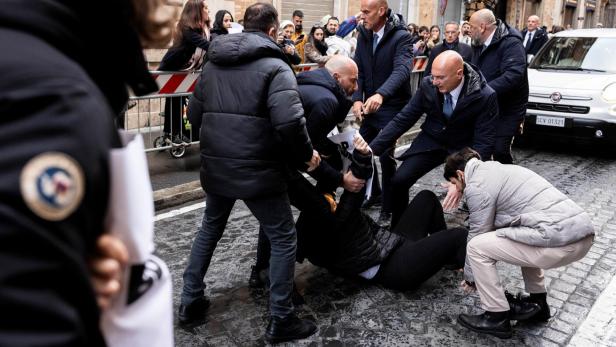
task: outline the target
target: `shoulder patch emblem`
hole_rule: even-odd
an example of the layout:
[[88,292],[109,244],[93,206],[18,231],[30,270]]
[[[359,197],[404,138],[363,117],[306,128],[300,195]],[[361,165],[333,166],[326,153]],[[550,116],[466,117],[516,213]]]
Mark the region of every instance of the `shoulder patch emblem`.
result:
[[31,159],[23,168],[20,177],[20,188],[23,199],[32,212],[44,219],[52,221],[59,221],[64,219],[74,212],[81,202],[84,194],[84,177],[83,170],[75,160],[66,154],[58,152],[47,152],[38,155]]

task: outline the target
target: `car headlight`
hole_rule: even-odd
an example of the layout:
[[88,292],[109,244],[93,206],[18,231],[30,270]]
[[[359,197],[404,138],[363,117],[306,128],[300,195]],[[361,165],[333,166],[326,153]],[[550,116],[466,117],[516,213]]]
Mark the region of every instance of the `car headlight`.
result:
[[604,100],[609,103],[616,103],[616,83],[611,83],[613,84],[609,84],[603,91],[601,96]]

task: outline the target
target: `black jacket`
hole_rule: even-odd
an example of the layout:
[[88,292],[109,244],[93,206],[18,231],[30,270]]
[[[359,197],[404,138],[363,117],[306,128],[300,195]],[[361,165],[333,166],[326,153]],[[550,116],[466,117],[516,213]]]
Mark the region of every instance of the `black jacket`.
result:
[[324,191],[333,191],[341,185],[343,176],[341,172],[342,165],[338,151],[339,146],[330,141],[327,136],[336,125],[344,121],[351,106],[351,102],[344,91],[326,69],[322,68],[316,70],[305,72],[298,75],[297,80],[306,120],[306,127],[314,148],[323,156],[329,158],[322,161],[320,166],[309,174],[316,179]]
[[[531,42],[527,44],[525,48],[526,54],[532,55],[536,55],[538,52],[545,44],[548,40],[548,36],[546,31],[541,28],[537,28],[532,38]],[[521,33],[523,43],[529,30],[524,29]]]
[[182,42],[178,44],[174,44],[166,53],[163,57],[160,65],[158,69],[161,71],[177,71],[185,68],[188,63],[195,52],[196,48],[199,47],[207,52],[210,43],[199,30],[191,29],[187,29],[183,31]]
[[284,54],[272,39],[260,32],[246,32],[237,34],[220,36],[210,44],[208,54],[209,60],[205,65],[188,107],[189,119],[196,129],[200,128],[201,164],[201,181],[205,191],[232,198],[251,199],[286,192],[287,165],[308,162],[312,156],[312,146],[306,130],[301,102],[294,73],[285,61]]
[[490,45],[482,51],[483,46],[474,48],[473,57],[473,64],[479,68],[490,86],[497,92],[499,108],[499,119],[497,123],[497,135],[504,136],[514,136],[525,114],[529,91],[526,62],[526,57],[521,34],[515,29],[497,19],[497,27]]
[[358,89],[353,96],[353,101],[364,101],[376,93],[383,95],[383,106],[374,114],[369,115],[364,119],[365,123],[382,129],[408,101],[411,95],[409,80],[413,56],[412,52],[411,35],[406,29],[404,23],[389,9],[383,36],[379,42],[373,55],[373,33],[362,26],[358,26],[359,34],[357,41],[357,47],[354,59],[358,66]]
[[[301,240],[301,248],[311,263],[321,266],[341,275],[353,277],[375,265],[382,263],[403,240],[402,237],[381,227],[368,216],[361,211],[361,205],[364,199],[365,187],[361,192],[354,193],[347,191],[343,193],[333,216],[322,217],[309,210],[305,210],[301,212],[296,224],[298,235],[302,235]],[[372,175],[372,157],[353,152],[351,169],[355,177],[366,179]]]
[[449,49],[453,50],[459,53],[462,57],[464,61],[470,63],[472,60],[473,51],[471,47],[467,44],[461,43],[457,39],[457,41],[453,43],[452,48],[448,48],[443,42],[437,45],[431,50],[428,62],[425,70],[424,75],[428,75],[431,74],[431,70],[432,64],[435,58],[441,53]]
[[[157,90],[156,85],[149,76],[136,33],[129,27],[130,2],[110,0],[103,5],[87,1],[57,1],[14,0],[3,1],[0,11],[0,41],[4,50],[0,57],[0,135],[7,143],[0,151],[0,267],[0,346],[104,346],[105,342],[99,330],[99,311],[91,284],[87,262],[94,251],[96,239],[103,233],[109,194],[109,149],[120,144],[112,121],[127,102],[126,85],[131,85],[134,92],[139,95]],[[59,183],[52,192],[37,185],[53,177],[68,182],[64,196]],[[37,162],[39,169],[26,165]],[[65,171],[77,167],[80,171]],[[71,213],[71,201],[76,204]],[[67,216],[58,215],[66,210]]]
[[421,127],[421,131],[410,147],[399,159],[404,159],[416,153],[439,149],[443,149],[451,153],[468,146],[478,151],[482,158],[489,158],[492,154],[494,142],[496,121],[498,114],[497,98],[493,89],[489,87],[482,75],[469,64],[464,63],[464,84],[455,108],[449,121],[442,113],[443,103],[443,96],[431,82],[430,76],[425,77],[422,81],[419,90],[405,107],[375,139],[369,144],[375,154],[379,155],[392,145],[400,136],[414,125],[424,113],[428,115]]

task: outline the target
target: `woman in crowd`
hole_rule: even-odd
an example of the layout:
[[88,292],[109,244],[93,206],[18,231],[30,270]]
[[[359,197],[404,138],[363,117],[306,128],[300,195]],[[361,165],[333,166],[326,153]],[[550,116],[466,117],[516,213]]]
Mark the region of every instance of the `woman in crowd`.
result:
[[318,63],[321,68],[325,63],[329,60],[329,56],[327,54],[328,46],[324,39],[324,30],[322,26],[314,25],[309,34],[308,42],[304,45],[305,61],[308,63]]
[[[503,165],[496,161],[482,162],[478,153],[468,147],[447,157],[444,173],[445,178],[457,187],[458,191],[463,194],[469,210],[469,238],[464,276],[465,280],[460,284],[465,291],[478,291],[484,313],[477,315],[461,314],[457,320],[460,324],[476,332],[491,334],[503,338],[512,337],[511,320],[535,319],[546,322],[550,317],[550,310],[546,300],[547,292],[544,279],[544,270],[563,266],[583,258],[593,244],[594,230],[590,217],[583,209],[539,175],[525,168],[514,165]],[[509,296],[503,291],[496,267],[498,261],[520,266],[526,289],[531,296]]]
[[296,50],[293,41],[290,39],[295,31],[295,26],[291,21],[285,20],[280,23],[280,33],[279,31],[277,42],[289,60],[290,64],[296,65],[301,63],[301,58],[298,54]]
[[211,40],[213,40],[216,36],[220,35],[224,35],[228,34],[228,29],[231,28],[231,25],[234,21],[233,17],[229,11],[225,10],[219,10],[216,14],[212,30],[211,31]]
[[[306,258],[315,265],[326,268],[334,273],[348,277],[363,278],[392,289],[407,290],[415,288],[432,276],[442,268],[459,269],[464,265],[467,231],[464,227],[447,230],[442,207],[435,194],[429,191],[420,191],[409,205],[399,222],[390,231],[380,226],[360,210],[364,198],[365,188],[358,192],[344,191],[338,204],[321,194],[311,183],[304,179],[303,187],[301,191],[313,200],[313,207],[302,209],[296,224],[298,239],[297,259],[300,263]],[[367,179],[372,175],[372,157],[366,142],[358,135],[354,142],[355,149],[352,158],[351,170],[356,178]],[[268,242],[258,244],[257,263],[253,269],[249,283],[253,287],[263,285],[258,272],[268,267],[269,251]]]
[[441,33],[440,29],[438,25],[432,25],[430,28],[430,37],[426,44],[429,50],[432,50],[436,45],[440,43],[441,39]]
[[413,46],[413,52],[414,56],[429,56],[430,52],[430,48],[428,48],[427,43],[430,37],[430,30],[425,26],[421,26],[418,30],[418,39]]
[[416,24],[412,23],[410,23],[409,25],[408,23],[407,29],[411,35],[412,36],[412,40],[411,43],[414,44],[418,41],[420,40],[419,34],[418,31],[418,27]]
[[[201,67],[210,41],[210,21],[209,17],[208,6],[204,0],[188,0],[184,6],[178,23],[173,34],[173,44],[164,56],[158,69],[161,71],[176,71],[190,69],[197,69]],[[176,143],[186,142],[190,142],[189,133],[184,131],[182,115],[186,97],[166,97],[164,113],[165,117],[163,132],[166,140]]]

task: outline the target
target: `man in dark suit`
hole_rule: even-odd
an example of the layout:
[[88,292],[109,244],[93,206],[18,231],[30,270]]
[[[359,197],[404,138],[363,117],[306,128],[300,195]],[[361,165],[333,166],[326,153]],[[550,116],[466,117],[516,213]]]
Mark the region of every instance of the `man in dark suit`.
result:
[[527,24],[527,28],[522,31],[523,43],[527,55],[536,55],[539,50],[548,40],[548,36],[546,31],[540,27],[539,22],[540,21],[539,17],[535,15],[531,15],[528,19]]
[[[492,11],[487,9],[483,9],[474,13],[470,19],[473,53],[473,65],[478,67],[492,89],[497,93],[499,106],[499,118],[497,124],[496,135],[493,159],[504,164],[510,164],[514,161],[511,152],[511,145],[514,137],[518,132],[526,111],[526,105],[528,101],[529,87],[528,83],[526,57],[521,35],[516,29],[501,21],[496,19]],[[484,160],[490,159],[484,156]]]
[[[421,127],[421,131],[408,150],[397,159],[404,160],[392,178],[393,194],[393,213],[391,226],[394,227],[409,203],[409,188],[420,178],[433,169],[443,163],[447,155],[467,146],[474,148],[484,158],[491,158],[495,133],[495,123],[498,113],[497,96],[493,89],[489,87],[484,77],[469,64],[463,62],[462,58],[456,51],[445,51],[435,59],[431,76],[424,77],[419,90],[408,103],[370,144],[373,154],[379,155],[391,147],[398,138],[415,124],[425,112],[427,116]],[[454,207],[459,201],[459,196],[454,188],[449,190],[448,196],[445,201],[445,207]]]
[[454,50],[460,54],[465,62],[471,62],[473,52],[471,46],[463,43],[459,42],[459,24],[453,21],[445,23],[445,31],[444,42],[435,46],[431,51],[425,71],[425,75],[430,75],[432,64],[435,58],[441,53],[447,50]]
[[[411,95],[409,80],[411,71],[412,52],[411,37],[402,21],[388,7],[387,0],[361,0],[360,6],[363,25],[358,27],[359,33],[355,58],[359,70],[358,89],[353,96],[353,113],[358,120],[363,120],[360,130],[360,135],[368,142],[374,139],[377,135],[404,106],[408,101]],[[391,212],[391,179],[396,169],[396,163],[391,157],[393,148],[387,151],[383,151],[380,160],[382,171],[382,195],[376,171],[372,189],[372,198],[369,202],[375,202],[382,199],[381,220],[389,220]]]

